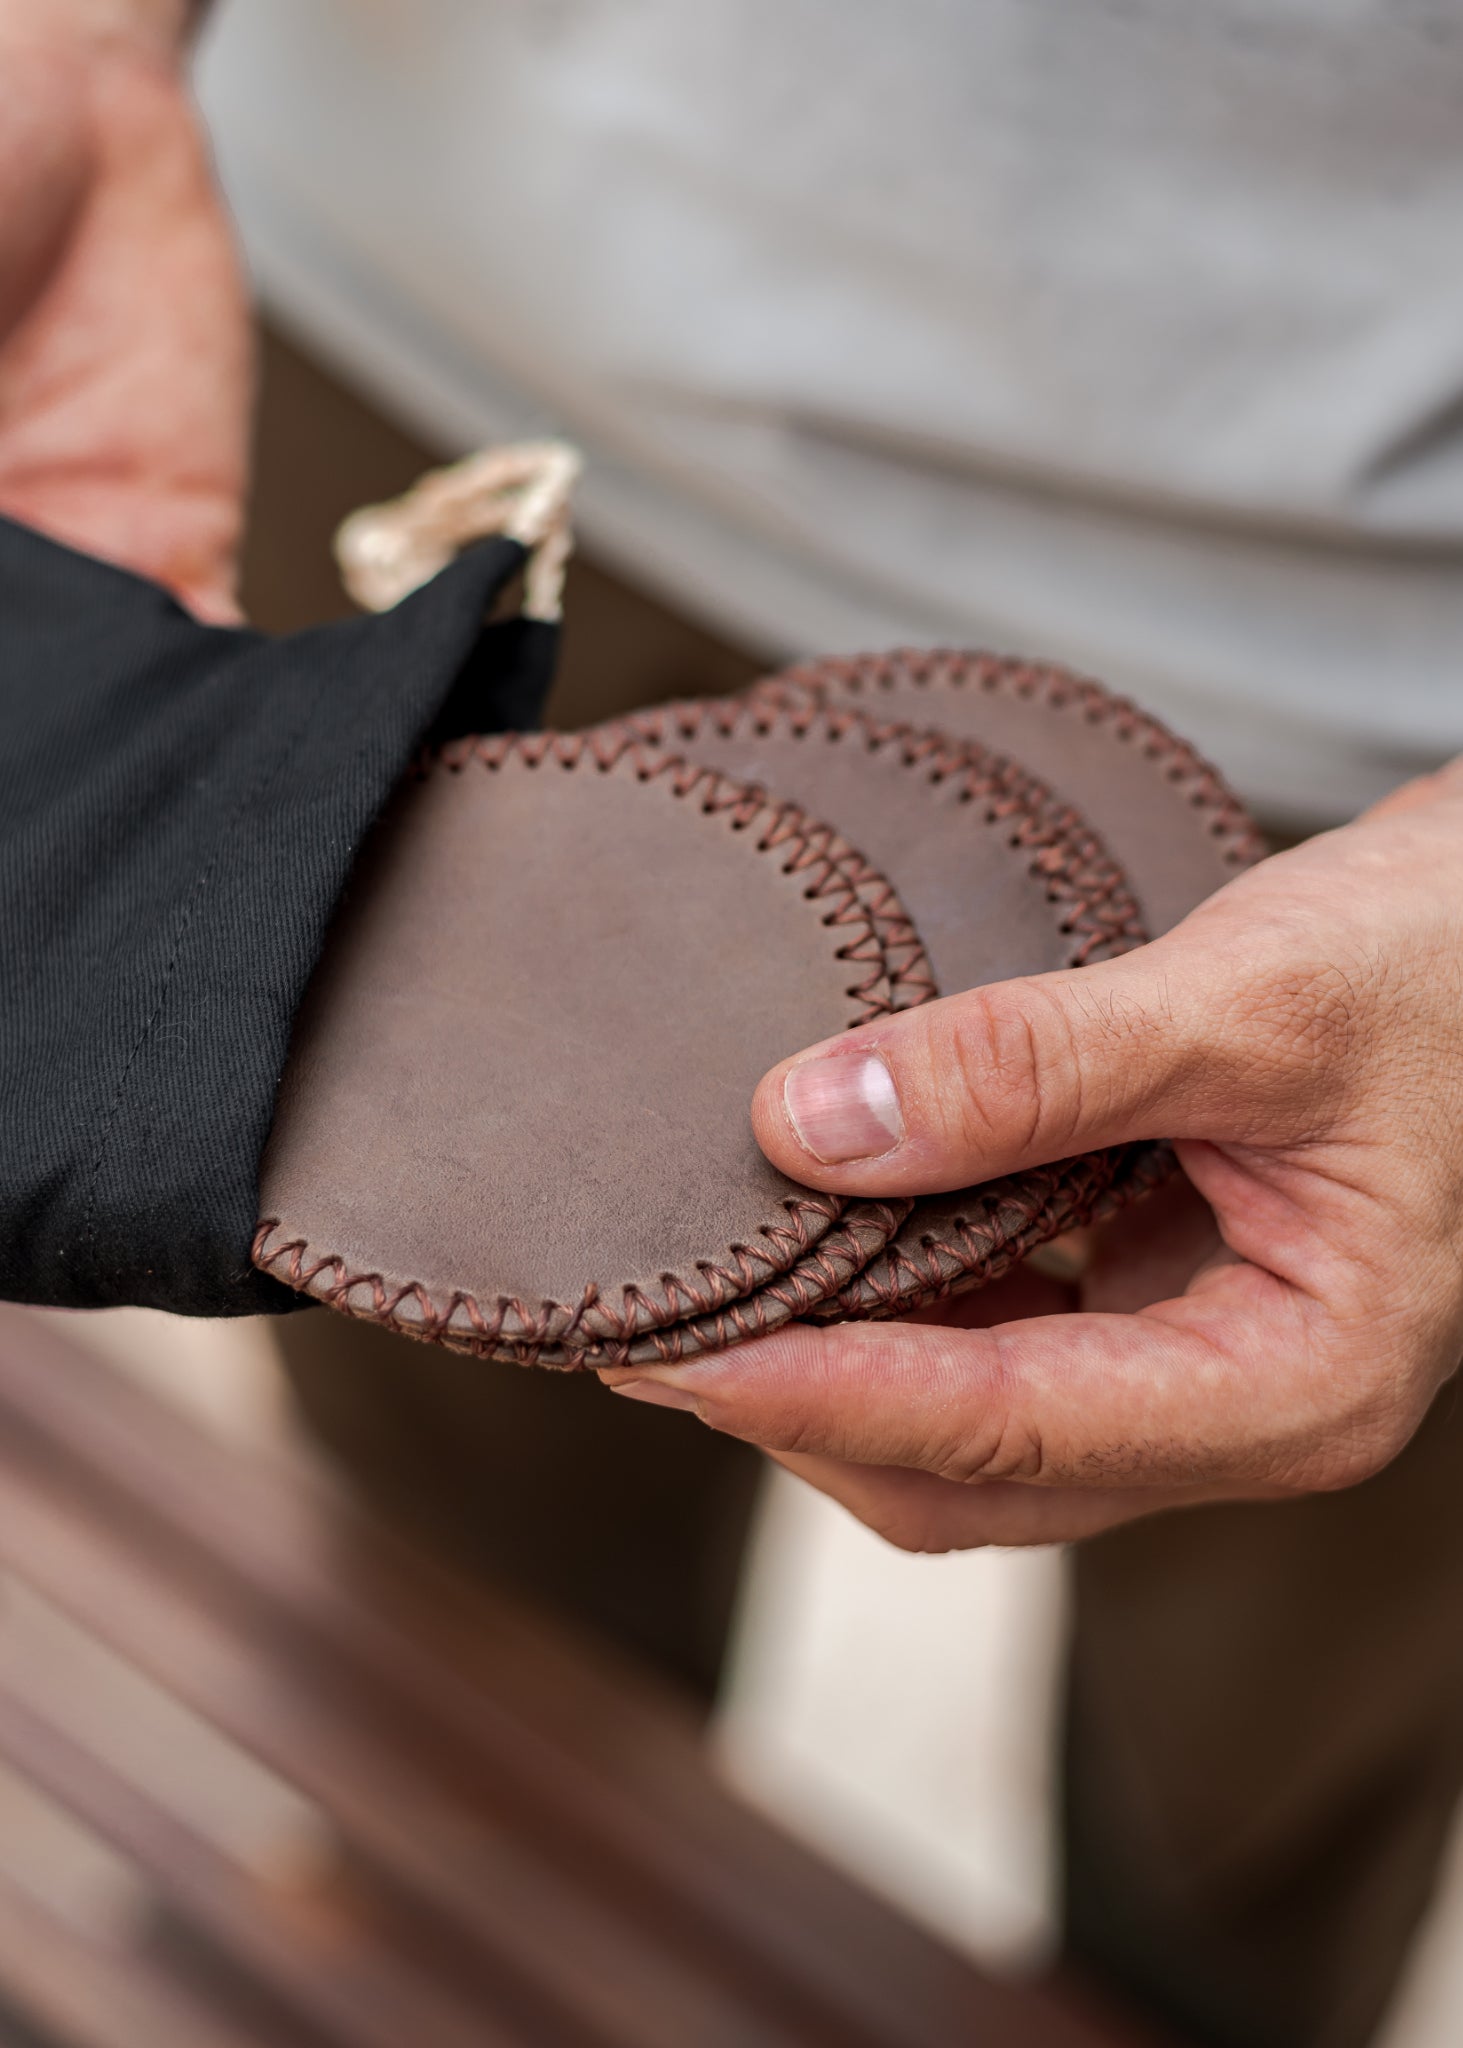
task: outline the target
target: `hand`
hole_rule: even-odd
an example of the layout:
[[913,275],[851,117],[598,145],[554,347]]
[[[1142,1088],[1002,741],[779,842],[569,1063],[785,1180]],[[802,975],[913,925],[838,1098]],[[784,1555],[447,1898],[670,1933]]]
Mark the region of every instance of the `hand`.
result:
[[1114,963],[959,994],[813,1049],[767,1075],[753,1105],[758,1140],[782,1170],[817,1187],[870,1195],[942,1190],[1139,1136],[1175,1138],[1190,1187],[1164,1191],[1105,1232],[1075,1305],[1072,1291],[1026,1268],[1000,1286],[897,1325],[799,1326],[699,1362],[607,1376],[620,1391],[692,1407],[707,1423],[760,1444],[901,1546],[919,1550],[1069,1540],[1167,1506],[1339,1489],[1377,1472],[1403,1447],[1463,1351],[1463,762],[1406,788],[1353,825],[1274,858],[1234,882],[1163,939]]
[[178,0],[0,0],[0,513],[166,584],[202,618],[236,620],[235,567],[245,486],[251,369],[246,301],[231,240],[181,73],[180,47],[185,10]]

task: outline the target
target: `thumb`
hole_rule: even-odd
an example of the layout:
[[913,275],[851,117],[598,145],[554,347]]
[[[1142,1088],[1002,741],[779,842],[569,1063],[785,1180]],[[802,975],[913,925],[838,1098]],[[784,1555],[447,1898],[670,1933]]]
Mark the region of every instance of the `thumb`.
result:
[[1280,1141],[1307,1104],[1297,1084],[1310,1064],[1288,1059],[1268,992],[1274,987],[1254,942],[1238,955],[1229,920],[1199,914],[1156,943],[1109,963],[987,986],[944,998],[820,1044],[771,1070],[756,1091],[752,1113],[756,1138],[771,1161],[791,1177],[815,1187],[859,1194],[912,1194],[957,1189],[1033,1165],[1140,1138]]

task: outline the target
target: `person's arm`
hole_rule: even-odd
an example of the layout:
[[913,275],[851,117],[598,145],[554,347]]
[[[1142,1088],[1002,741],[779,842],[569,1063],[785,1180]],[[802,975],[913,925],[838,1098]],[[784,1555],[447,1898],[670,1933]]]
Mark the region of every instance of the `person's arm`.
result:
[[805,1053],[772,1071],[758,1091],[753,1122],[765,1152],[793,1178],[860,1196],[951,1189],[1054,1158],[1141,1137],[1174,1137],[1191,1187],[1165,1190],[1108,1231],[1079,1290],[1029,1272],[906,1324],[801,1327],[683,1367],[613,1377],[620,1391],[691,1407],[709,1424],[757,1442],[902,1546],[932,1550],[1073,1539],[1170,1505],[1341,1488],[1373,1474],[1402,1448],[1463,1353],[1463,762],[1408,787],[1353,825],[1272,859],[1233,883],[1162,940],[1108,965],[956,995]]
[[229,225],[216,192],[183,65],[191,9],[181,0],[0,0],[0,513],[165,584],[201,618],[237,619],[234,585],[245,485],[252,366],[247,304]]
[[133,1302],[209,1315],[298,1306],[298,1297],[250,1268],[258,1164],[295,1014],[363,836],[469,664],[473,724],[531,723],[539,688],[510,636],[482,636],[484,614],[525,557],[512,541],[485,542],[391,612],[276,641],[237,627],[236,562],[246,475],[250,354],[246,300],[180,60],[186,9],[163,0],[0,0],[0,946],[0,1298],[77,1307]]

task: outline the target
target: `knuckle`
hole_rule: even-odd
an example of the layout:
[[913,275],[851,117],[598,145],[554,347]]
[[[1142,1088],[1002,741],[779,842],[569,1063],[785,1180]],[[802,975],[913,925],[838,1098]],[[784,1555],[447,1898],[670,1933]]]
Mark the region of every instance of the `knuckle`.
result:
[[1083,1101],[1081,1046],[1067,1003],[1032,983],[1017,996],[994,990],[973,991],[946,1017],[931,1020],[930,1079],[949,1142],[963,1153],[977,1155],[996,1142],[1026,1150],[1039,1143],[1061,1149],[1081,1120]]
[[1321,1445],[1308,1447],[1288,1472],[1288,1482],[1303,1492],[1324,1493],[1347,1491],[1374,1478],[1384,1471],[1401,1451],[1412,1432],[1365,1426],[1341,1433]]
[[1357,984],[1340,961],[1309,961],[1286,966],[1271,975],[1255,1003],[1251,1025],[1278,1061],[1310,1073],[1318,1065],[1349,1058],[1354,1050],[1359,1029]]
[[1046,1463],[1042,1434],[1036,1419],[1023,1412],[1018,1374],[1011,1370],[1002,1338],[997,1331],[990,1331],[980,1354],[979,1378],[973,1376],[974,1362],[966,1346],[957,1362],[965,1367],[966,1396],[952,1426],[931,1446],[926,1468],[940,1477],[966,1486],[995,1481],[1037,1481],[1043,1477]]
[[1044,1461],[1041,1433],[1033,1426],[1004,1415],[959,1436],[938,1449],[932,1467],[938,1476],[967,1485],[996,1481],[1036,1481],[1042,1476]]
[[1385,1277],[1372,1276],[1341,1309],[1333,1298],[1328,1337],[1321,1350],[1329,1398],[1323,1397],[1325,1426],[1315,1429],[1294,1464],[1299,1482],[1314,1491],[1343,1491],[1373,1479],[1389,1467],[1410,1443],[1439,1390],[1457,1371],[1463,1338],[1463,1308],[1456,1283],[1443,1286],[1421,1261],[1404,1295]]
[[803,1413],[778,1419],[762,1429],[749,1432],[752,1439],[764,1449],[791,1456],[812,1457],[840,1454],[840,1447],[831,1441],[828,1427],[819,1419]]

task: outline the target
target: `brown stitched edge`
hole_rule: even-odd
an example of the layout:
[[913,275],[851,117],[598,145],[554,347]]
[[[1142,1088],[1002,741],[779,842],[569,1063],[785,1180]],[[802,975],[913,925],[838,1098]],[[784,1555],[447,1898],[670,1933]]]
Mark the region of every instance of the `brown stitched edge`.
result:
[[[739,697],[677,701],[607,721],[580,736],[597,758],[615,758],[620,752],[645,748],[676,753],[691,747],[709,726],[725,737],[738,738],[746,724],[765,732],[769,726],[768,710]],[[889,979],[892,1010],[903,1011],[935,998],[938,992],[923,941],[891,881],[865,861],[865,872],[858,877],[859,894],[877,929]],[[847,731],[873,738],[875,727],[861,712],[843,713],[820,707],[777,707],[774,713],[800,737],[819,722],[841,737]]]
[[[1060,913],[1060,930],[1072,940],[1063,964],[1073,968],[1116,956],[1148,941],[1125,875],[1082,815],[1021,766],[977,742],[953,740],[933,729],[873,720],[865,711],[812,698],[771,703],[753,696],[733,699],[689,700],[630,715],[578,736],[608,759],[628,748],[693,746],[708,726],[731,739],[747,728],[769,735],[776,720],[800,735],[812,731],[857,739],[871,748],[899,745],[905,763],[937,780],[963,774],[962,799],[984,802],[989,825],[1010,824],[1012,848],[1029,853],[1028,870]],[[1006,1238],[988,1224],[983,1234],[968,1229],[957,1243],[932,1241],[918,1227],[923,1202],[916,1202],[904,1226],[866,1263],[874,1271],[853,1276],[837,1293],[838,1312],[844,1315],[893,1315],[997,1276],[1039,1243],[1091,1219],[1090,1204],[1099,1201],[1117,1176],[1121,1152],[1104,1152],[1067,1164],[1064,1170],[1036,1168],[997,1183],[1007,1204],[1017,1202],[1022,1219]],[[892,1277],[873,1306],[863,1296],[886,1268]],[[1069,1200],[1071,1176],[1080,1171],[1087,1205]],[[972,1202],[992,1208],[983,1190],[972,1190]],[[808,1303],[797,1314],[816,1315],[819,1304]],[[833,1306],[833,1296],[823,1296],[824,1314]],[[944,1263],[929,1248],[936,1242]]]
[[[794,1319],[824,1323],[891,1319],[998,1280],[1039,1246],[1068,1231],[1100,1224],[1160,1188],[1178,1170],[1173,1148],[1165,1142],[1143,1141],[1129,1146],[1060,1162],[972,1190],[971,1209],[988,1213],[961,1220],[954,1238],[925,1235],[915,1249],[898,1244],[899,1216],[888,1236],[841,1286],[802,1286],[800,1267],[749,1301],[738,1301],[695,1323],[650,1333],[629,1345],[589,1347],[583,1350],[507,1345],[485,1353],[476,1345],[448,1342],[455,1348],[504,1362],[567,1370],[673,1363],[764,1335]],[[1002,1214],[1014,1205],[1021,1220],[1013,1228]],[[823,1240],[810,1256],[816,1262],[829,1240]],[[830,1235],[835,1238],[851,1227],[846,1220]],[[909,1210],[910,1204],[869,1205]]]
[[995,1280],[1038,1245],[1090,1220],[1093,1209],[1114,1178],[1117,1161],[1112,1154],[1094,1154],[1027,1170],[969,1190],[968,1215],[957,1216],[948,1235],[916,1230],[902,1234],[825,1306],[842,1317],[882,1320]]
[[501,1346],[485,1352],[475,1344],[448,1339],[449,1347],[513,1364],[537,1364],[556,1370],[601,1369],[686,1360],[764,1334],[811,1313],[815,1306],[837,1291],[886,1247],[913,1205],[907,1198],[859,1201],[795,1267],[747,1296],[731,1302],[714,1313],[643,1334],[628,1343],[594,1343],[582,1347],[564,1346],[538,1347],[530,1357],[522,1345]]
[[[811,696],[771,702],[752,697],[682,701],[608,722],[586,737],[609,758],[626,746],[693,749],[707,728],[734,740],[749,728],[769,737],[778,723],[799,736],[812,732],[856,739],[871,748],[899,745],[906,763],[941,779],[952,773],[966,775],[964,796],[987,803],[987,823],[1012,822],[1012,846],[1030,850],[1029,870],[1061,913],[1061,928],[1073,939],[1064,964],[1078,967],[1145,943],[1147,934],[1124,874],[1082,815],[1021,766],[978,742],[953,740],[935,730],[872,719],[865,711]],[[987,1221],[949,1241],[919,1230],[921,1201],[887,1245],[873,1253],[864,1270],[836,1290],[798,1308],[800,1317],[834,1312],[846,1316],[893,1315],[994,1278],[1043,1241],[1086,1222],[1118,1175],[1121,1152],[1104,1152],[1055,1168],[1035,1168],[997,1183],[999,1195],[972,1189],[972,1207],[985,1210]],[[722,1311],[723,1342],[739,1341],[732,1311]],[[1074,1199],[1075,1176],[1084,1200]]]
[[674,1363],[762,1335],[809,1313],[888,1247],[912,1206],[909,1202],[869,1199],[857,1205],[813,1248],[805,1260],[751,1296],[732,1301],[713,1314],[665,1331],[649,1333],[630,1349],[624,1363]]
[[1141,747],[1198,810],[1210,813],[1209,831],[1218,843],[1221,857],[1237,871],[1263,858],[1266,850],[1261,834],[1236,794],[1204,756],[1154,716],[1094,680],[1054,666],[981,652],[903,648],[881,653],[819,659],[791,667],[752,685],[751,698],[778,703],[808,693],[816,700],[833,689],[859,693],[891,689],[905,681],[922,688],[948,686],[1038,699],[1055,710],[1077,712],[1092,724],[1111,727],[1115,738]]
[[[1163,1142],[1144,1141],[1102,1153],[1084,1155],[972,1189],[971,1216],[957,1219],[953,1237],[924,1233],[907,1245],[900,1234],[840,1291],[808,1312],[815,1321],[890,1319],[998,1280],[1037,1247],[1070,1230],[1101,1223],[1162,1185],[1177,1168],[1172,1148]],[[1006,1215],[1014,1205],[1020,1219],[1013,1228]],[[1038,1207],[1030,1208],[1031,1194],[1039,1195]]]
[[[629,753],[663,760],[658,749],[675,744],[694,745],[697,734],[711,724],[725,737],[737,737],[744,725],[768,734],[770,717],[782,719],[799,735],[817,726],[839,738],[855,735],[872,749],[897,745],[907,766],[923,768],[934,782],[962,775],[961,801],[984,803],[987,824],[1010,823],[1012,848],[1030,853],[1028,872],[1044,886],[1049,902],[1062,909],[1061,931],[1075,940],[1064,964],[1075,968],[1146,944],[1148,936],[1125,876],[1082,815],[1019,764],[973,741],[962,741],[907,723],[877,722],[861,711],[807,698],[770,702],[754,693],[745,697],[680,702],[611,722],[581,734],[557,736],[561,744],[589,750],[597,762],[613,763]],[[928,1000],[935,992],[932,980],[916,1000]]]
[[800,807],[754,786],[677,757],[645,752],[630,744],[603,751],[591,745],[595,734],[502,735],[454,741],[418,764],[417,774],[427,774],[437,764],[456,774],[475,762],[491,770],[515,755],[533,767],[579,768],[587,758],[601,774],[627,768],[644,784],[664,779],[678,798],[698,797],[705,815],[728,814],[732,830],[746,830],[763,817],[758,851],[785,853],[784,872],[806,876],[805,897],[828,902],[825,925],[863,928],[860,936],[846,943],[837,956],[868,967],[869,973],[846,993],[862,1007],[847,1027],[854,1028],[892,1011],[882,953],[867,907],[860,899],[859,888],[876,874],[869,862],[835,829],[811,819]]
[[[1238,870],[1264,857],[1265,843],[1243,805],[1211,764],[1155,717],[1097,683],[1051,665],[961,651],[900,649],[893,652],[811,661],[758,682],[746,696],[748,705],[865,717],[878,734],[908,734],[909,721],[885,722],[830,694],[837,689],[854,696],[911,682],[917,687],[975,688],[1037,698],[1057,711],[1077,713],[1124,742],[1141,745],[1198,810],[1207,812],[1222,858]],[[1062,1230],[1101,1221],[1166,1181],[1177,1164],[1169,1147],[1152,1141],[1108,1154],[1112,1165],[1087,1202],[1067,1203],[1065,1219],[1048,1228],[1037,1215],[1003,1246],[965,1230],[959,1240],[914,1239],[930,1260],[923,1268],[910,1252],[905,1230],[851,1284],[811,1313],[822,1318],[900,1314],[999,1277],[1019,1258]],[[879,1285],[884,1270],[902,1274],[900,1285]],[[1064,1201],[1071,1191],[1060,1183],[1052,1188],[1052,1201]],[[1100,940],[1084,957],[1100,957]]]
[[[442,1341],[450,1331],[478,1346],[507,1343],[538,1347],[589,1337],[627,1343],[645,1330],[711,1314],[794,1265],[848,1206],[838,1197],[806,1190],[783,1199],[788,1224],[762,1226],[758,1235],[779,1250],[775,1258],[745,1243],[731,1246],[731,1264],[698,1263],[696,1282],[670,1270],[658,1276],[665,1302],[656,1303],[634,1284],[622,1288],[618,1310],[591,1284],[577,1306],[499,1297],[495,1314],[486,1314],[469,1290],[456,1290],[443,1310],[421,1282],[406,1282],[392,1289],[379,1272],[351,1272],[340,1254],[317,1254],[302,1237],[271,1244],[281,1218],[261,1218],[250,1250],[254,1265],[343,1312]],[[797,807],[721,775],[671,757],[645,759],[632,748],[603,760],[585,748],[583,736],[507,735],[458,741],[420,758],[413,771],[419,780],[440,769],[459,774],[475,764],[491,772],[513,757],[532,767],[576,768],[587,755],[601,773],[624,766],[644,783],[662,779],[679,800],[698,795],[706,815],[726,815],[731,830],[742,831],[761,821],[757,851],[784,855],[783,873],[804,875],[808,900],[827,903],[823,924],[855,932],[834,956],[869,969],[846,993],[859,1005],[850,1029],[892,1011],[878,935],[858,893],[859,882],[875,871],[836,831],[807,819]],[[361,1288],[369,1291],[369,1307],[351,1299]],[[314,1287],[325,1271],[336,1276],[327,1288]],[[416,1314],[400,1313],[410,1303]]]
[[[438,1342],[451,1334],[477,1348],[510,1345],[542,1346],[572,1342],[599,1296],[592,1286],[577,1311],[546,1301],[535,1310],[517,1297],[499,1297],[496,1314],[486,1315],[472,1292],[457,1289],[441,1307],[419,1281],[390,1285],[379,1271],[351,1271],[340,1254],[315,1254],[307,1239],[296,1237],[270,1243],[282,1219],[263,1218],[256,1229],[251,1256],[257,1266],[343,1313],[383,1324]],[[808,1253],[824,1233],[809,1230],[806,1219],[815,1218],[827,1226],[837,1222],[844,1206],[839,1198],[810,1194],[806,1199],[790,1197],[783,1202],[791,1227],[763,1226],[766,1238],[797,1248],[793,1263]],[[716,1267],[709,1262],[700,1270],[751,1290],[763,1285],[776,1264],[740,1245],[732,1247],[735,1267]],[[677,1292],[684,1293],[690,1314],[710,1313],[716,1296],[699,1293],[671,1272],[661,1276],[673,1307]],[[324,1289],[314,1285],[325,1272],[335,1276]],[[626,1337],[635,1325],[627,1321],[620,1333]],[[367,1289],[367,1302],[352,1298]]]
[[[675,1362],[761,1336],[796,1319],[827,1324],[855,1320],[887,1320],[997,1281],[1039,1246],[1070,1230],[1097,1225],[1159,1189],[1178,1170],[1173,1148],[1165,1142],[1144,1142],[1059,1163],[971,1191],[994,1214],[964,1222],[955,1239],[929,1237],[920,1246],[924,1262],[896,1243],[899,1219],[889,1237],[845,1284],[810,1298],[790,1274],[751,1302],[737,1302],[689,1327],[652,1333],[630,1345],[579,1351],[508,1346],[486,1353],[467,1343],[452,1346],[505,1362],[568,1370]],[[1019,1181],[1027,1198],[1035,1191],[1039,1205],[1031,1211],[1026,1198],[1014,1202],[1024,1221],[1002,1234],[995,1218]],[[902,1276],[892,1284],[881,1280],[885,1261]],[[762,1297],[772,1297],[780,1312],[766,1313]]]

